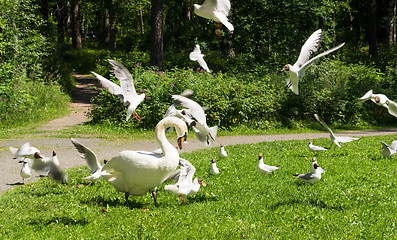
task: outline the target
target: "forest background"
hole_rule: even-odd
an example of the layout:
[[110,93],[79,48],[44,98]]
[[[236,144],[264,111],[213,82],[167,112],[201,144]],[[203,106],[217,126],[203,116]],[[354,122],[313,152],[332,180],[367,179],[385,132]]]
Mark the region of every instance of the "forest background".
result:
[[[171,95],[180,93],[187,88],[194,89],[192,99],[207,107],[208,125],[219,125],[222,129],[231,130],[241,127],[256,129],[289,128],[293,129],[308,127],[313,120],[312,113],[317,113],[327,122],[335,125],[352,126],[389,125],[395,123],[395,118],[371,102],[359,103],[355,100],[371,89],[376,93],[383,93],[393,100],[397,99],[396,85],[397,81],[396,0],[366,0],[321,1],[268,0],[231,1],[232,9],[229,18],[235,29],[231,34],[224,26],[217,35],[215,22],[196,16],[192,10],[193,4],[203,4],[200,0],[154,0],[150,1],[126,0],[47,0],[35,1],[1,0],[0,27],[0,123],[2,129],[42,122],[66,113],[74,84],[72,73],[88,74],[94,71],[117,82],[111,73],[107,58],[115,59],[123,63],[132,73],[137,91],[146,93],[151,99],[142,103],[137,110],[142,120],[125,122],[125,109],[116,97],[104,91],[94,100],[97,105],[91,110],[92,124],[116,125],[125,128],[153,128],[172,102]],[[345,41],[345,46],[340,50],[326,57],[308,71],[300,84],[300,96],[284,90],[286,74],[279,72],[285,64],[295,62],[303,44],[310,35],[320,27],[324,33],[319,53]],[[198,67],[197,62],[190,61],[188,55],[198,43],[212,72],[208,74]]]

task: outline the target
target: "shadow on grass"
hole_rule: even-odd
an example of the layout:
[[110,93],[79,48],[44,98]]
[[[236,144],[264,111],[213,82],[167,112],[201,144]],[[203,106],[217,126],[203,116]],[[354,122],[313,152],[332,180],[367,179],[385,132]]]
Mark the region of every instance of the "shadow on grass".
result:
[[17,182],[15,183],[8,183],[5,185],[12,186],[26,185],[22,182]]
[[328,209],[340,211],[344,210],[345,209],[341,206],[337,206],[329,205],[322,201],[323,200],[313,199],[288,199],[290,200],[286,200],[280,201],[275,203],[269,207],[271,210],[275,210],[279,208],[280,207],[287,205],[287,206],[302,205],[309,205],[315,207],[324,209]]
[[[125,206],[126,208],[126,203],[124,199],[122,200],[118,198],[114,199],[110,199],[106,198],[106,199],[100,196],[96,197],[94,197],[80,201],[83,204],[89,205],[93,205],[94,204],[102,207],[103,206],[110,206],[114,207]],[[143,209],[144,207],[145,206],[141,203],[136,201],[136,199],[131,196],[130,196],[128,200],[128,207],[131,209],[137,208],[139,209]]]
[[45,225],[47,226],[53,224],[61,224],[70,226],[75,225],[87,225],[89,222],[85,219],[84,218],[80,219],[76,219],[68,217],[51,217],[53,218],[45,219],[41,219],[43,218],[38,219],[34,219],[27,224],[32,225],[38,226],[41,225]]

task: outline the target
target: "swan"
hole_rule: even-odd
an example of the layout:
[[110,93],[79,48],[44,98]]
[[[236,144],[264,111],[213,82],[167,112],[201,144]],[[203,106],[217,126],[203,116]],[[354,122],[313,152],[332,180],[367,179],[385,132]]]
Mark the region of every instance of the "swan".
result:
[[90,184],[94,181],[102,177],[101,173],[102,169],[102,166],[98,161],[95,153],[87,147],[75,140],[76,139],[71,138],[71,141],[80,154],[84,154],[80,156],[84,159],[85,159],[87,165],[91,173],[91,175],[87,177],[82,178],[84,179],[91,180]]
[[152,193],[155,205],[157,206],[157,198],[155,190],[162,183],[175,171],[179,163],[179,153],[171,143],[169,143],[165,135],[165,130],[171,126],[175,127],[178,137],[178,147],[182,149],[184,140],[186,140],[188,131],[185,122],[178,118],[174,117],[168,117],[161,120],[157,125],[155,129],[155,136],[159,145],[162,150],[163,155],[159,155],[151,152],[128,151],[123,151],[119,153],[105,164],[102,169],[102,175],[105,180],[114,187],[117,191],[125,193],[126,204],[128,207],[128,199],[129,195],[140,196],[145,194],[146,192],[151,191]]
[[216,165],[216,160],[214,159],[211,160],[211,165],[209,169],[209,174],[212,175],[216,175],[220,173],[218,167]]
[[171,185],[165,185],[164,188],[165,190],[173,193],[179,196],[179,198],[183,200],[182,204],[186,204],[186,196],[189,196],[195,194],[199,191],[200,187],[201,182],[202,183],[201,179],[197,178],[196,177],[193,181],[193,176],[196,170],[194,166],[188,161],[182,158],[179,159],[179,164],[180,168],[173,177],[175,184]]
[[123,102],[124,106],[127,106],[127,115],[126,120],[127,122],[133,113],[137,121],[141,118],[139,116],[136,112],[136,108],[145,98],[150,99],[144,94],[137,94],[134,86],[133,79],[131,74],[125,66],[118,62],[114,60],[108,59],[109,63],[112,65],[114,74],[120,81],[120,86],[107,79],[100,75],[94,72],[90,72],[98,79],[102,86],[103,86],[109,90],[109,92],[119,97],[121,102]]
[[203,55],[200,50],[200,46],[197,44],[196,43],[194,50],[189,55],[190,60],[195,61],[197,61],[203,69],[209,73],[211,73],[211,72],[208,67],[208,66],[203,57],[204,57],[204,53]]
[[23,163],[23,165],[20,171],[20,174],[23,179],[23,183],[25,184],[25,178],[27,178],[28,180],[28,185],[29,183],[29,178],[30,178],[32,174],[31,173],[31,172],[28,161],[26,158],[23,160],[19,161],[19,163]]
[[337,50],[342,47],[346,43],[343,43],[316,56],[310,59],[310,55],[318,50],[320,43],[322,35],[322,31],[323,30],[319,29],[312,34],[301,48],[301,51],[297,61],[294,65],[286,64],[281,71],[287,71],[289,74],[289,78],[286,79],[287,87],[290,88],[297,96],[299,93],[298,87],[299,81],[299,77],[303,77],[305,75],[305,71],[312,65],[313,65],[315,61],[324,56],[332,52]]
[[292,175],[307,183],[309,183],[313,184],[321,179],[321,174],[324,170],[319,166],[316,159],[314,158],[312,161],[311,168],[311,172],[306,174],[296,174]]
[[397,141],[393,141],[390,145],[389,147],[385,142],[381,142],[382,148],[382,154],[387,157],[391,157],[397,153]]
[[257,171],[260,173],[266,173],[267,175],[278,169],[279,169],[280,165],[274,166],[272,166],[264,164],[263,160],[263,156],[262,153],[259,153],[259,158],[257,166]]
[[173,100],[178,104],[186,108],[185,113],[188,118],[195,120],[195,125],[190,124],[200,142],[204,142],[208,146],[215,140],[217,132],[218,127],[216,126],[212,127],[208,127],[206,120],[206,115],[203,108],[196,102],[182,95],[172,95]]
[[388,110],[389,114],[394,115],[392,116],[397,117],[397,103],[396,103],[388,98],[386,95],[382,94],[373,94],[373,90],[370,90],[360,98],[358,100],[359,102],[363,102],[369,99],[373,102],[377,104],[378,106],[382,106],[386,108]]
[[309,150],[316,152],[317,151],[325,151],[329,149],[324,147],[313,145],[312,141],[310,141],[309,140],[308,145]]
[[228,156],[223,144],[220,144],[220,148],[219,153],[218,155],[220,156],[218,157],[222,159],[227,157]]
[[229,14],[231,7],[230,0],[205,0],[203,4],[202,5],[194,4],[194,13],[199,16],[205,18],[212,20],[218,23],[220,22],[221,23],[227,27],[230,32],[234,32],[234,28],[233,25],[229,22],[227,17]]
[[314,114],[314,116],[318,122],[322,124],[330,133],[331,145],[329,148],[329,149],[331,148],[333,144],[339,147],[341,147],[339,143],[344,143],[358,140],[361,138],[356,138],[345,136],[335,136],[333,132],[321,118],[316,114]]

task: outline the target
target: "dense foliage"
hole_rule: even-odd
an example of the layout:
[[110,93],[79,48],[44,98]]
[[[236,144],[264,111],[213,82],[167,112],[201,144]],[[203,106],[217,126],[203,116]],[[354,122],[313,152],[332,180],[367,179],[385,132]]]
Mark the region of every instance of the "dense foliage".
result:
[[[143,118],[138,122],[132,119],[128,122],[125,121],[126,111],[117,97],[104,90],[96,99],[97,106],[90,112],[94,123],[105,122],[127,127],[152,128],[161,119],[168,108],[173,103],[170,95],[182,93],[186,89],[191,89],[195,92],[191,98],[203,106],[210,107],[206,112],[208,125],[218,125],[223,128],[232,130],[236,125],[244,125],[251,128],[265,129],[279,127],[299,128],[303,124],[313,120],[313,113],[317,113],[327,121],[343,125],[386,124],[393,122],[394,118],[385,109],[370,102],[359,103],[355,100],[362,96],[366,91],[373,89],[375,93],[381,90],[392,99],[396,99],[397,95],[393,88],[396,80],[396,72],[382,73],[379,69],[361,64],[349,64],[336,60],[326,60],[312,67],[301,80],[300,87],[300,95],[293,94],[290,90],[285,91],[285,74],[264,74],[260,71],[234,75],[221,73],[206,74],[202,69],[174,69],[170,71],[160,72],[143,68],[140,64],[124,61],[134,77],[137,92],[145,93],[152,99],[143,101],[138,107],[137,112]],[[106,69],[111,67],[104,61],[106,68],[102,65],[97,68],[105,71],[101,73],[106,76]],[[111,78],[118,83],[115,77]]]

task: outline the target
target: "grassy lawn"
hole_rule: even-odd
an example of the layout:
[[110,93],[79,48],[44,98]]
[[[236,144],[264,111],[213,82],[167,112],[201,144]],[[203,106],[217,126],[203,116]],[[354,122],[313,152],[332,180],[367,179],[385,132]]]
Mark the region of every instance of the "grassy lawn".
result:
[[[177,196],[164,190],[163,185],[158,188],[159,207],[155,207],[150,193],[140,197],[129,197],[131,209],[125,207],[124,195],[102,180],[91,186],[81,177],[89,175],[88,167],[80,167],[69,170],[69,185],[60,185],[44,177],[37,182],[8,191],[0,196],[0,239],[100,239],[121,238],[134,239],[138,238],[171,239],[261,239],[268,238],[291,239],[336,239],[355,238],[378,239],[397,239],[397,195],[396,190],[397,161],[392,158],[384,158],[381,152],[380,140],[390,143],[396,137],[392,135],[379,137],[366,137],[357,142],[343,144],[342,148],[316,154],[309,151],[305,141],[284,141],[232,146],[226,146],[229,157],[217,162],[221,174],[211,177],[207,173],[212,158],[217,158],[218,148],[202,150],[181,155],[197,168],[195,177],[200,177],[206,184],[196,195],[189,197],[187,205],[183,206]],[[313,185],[303,184],[291,174],[308,172],[313,155],[317,157],[319,165],[326,170],[319,182]],[[269,176],[259,174],[255,169],[260,151],[264,156],[264,162],[273,165],[280,164],[281,168]],[[329,146],[329,139],[313,140],[316,145]]]

